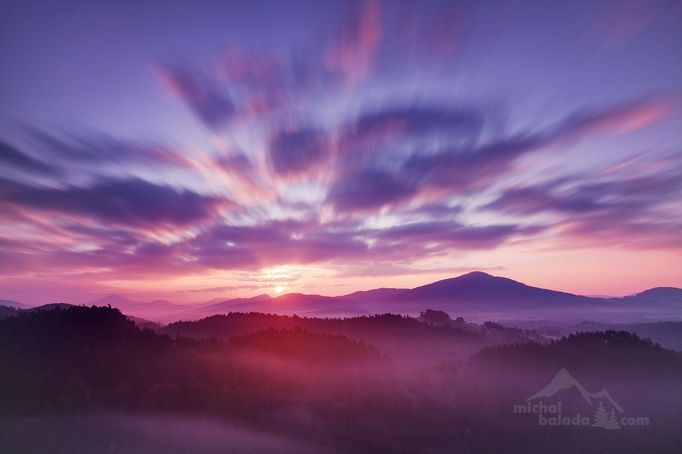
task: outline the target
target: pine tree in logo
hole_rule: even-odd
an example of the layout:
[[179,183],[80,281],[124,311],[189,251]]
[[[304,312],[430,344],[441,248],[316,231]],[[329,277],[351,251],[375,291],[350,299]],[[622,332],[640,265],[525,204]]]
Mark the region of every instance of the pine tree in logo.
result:
[[615,412],[613,408],[609,414],[601,401],[600,401],[594,415],[594,420],[593,427],[600,427],[607,430],[620,429],[619,425],[616,418]]
[[600,402],[595,412],[594,416],[594,420],[593,427],[600,427],[605,428],[608,422],[608,416],[605,408],[602,402]]
[[608,420],[608,427],[605,428],[609,430],[618,429],[620,429],[621,428],[617,420],[616,415],[614,409],[612,409],[609,415]]

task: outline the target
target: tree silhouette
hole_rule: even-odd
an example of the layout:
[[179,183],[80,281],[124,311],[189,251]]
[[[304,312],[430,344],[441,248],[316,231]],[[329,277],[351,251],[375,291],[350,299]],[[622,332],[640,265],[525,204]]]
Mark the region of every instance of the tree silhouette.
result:
[[612,409],[609,415],[608,420],[608,425],[607,429],[619,429],[621,428],[617,420],[614,409]]
[[604,406],[602,402],[600,401],[594,415],[594,420],[593,427],[599,427],[606,428],[608,421],[608,415]]
[[595,412],[594,419],[593,427],[599,427],[603,428],[607,430],[620,429],[613,408],[609,414],[602,403],[601,400]]
[[428,322],[432,324],[446,324],[450,321],[450,317],[446,312],[438,310],[427,309],[420,313],[421,318]]

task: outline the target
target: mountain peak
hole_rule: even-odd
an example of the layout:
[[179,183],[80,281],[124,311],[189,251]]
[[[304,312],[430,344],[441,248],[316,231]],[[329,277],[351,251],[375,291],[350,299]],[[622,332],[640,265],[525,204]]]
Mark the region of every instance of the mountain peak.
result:
[[655,287],[636,294],[634,296],[642,297],[663,298],[682,298],[682,289],[674,287]]
[[609,402],[611,406],[621,413],[624,413],[622,407],[612,399],[608,391],[603,389],[596,393],[590,392],[584,387],[563,367],[556,374],[549,384],[533,395],[526,400],[529,401],[544,398],[550,398],[559,392],[568,389],[576,389],[584,400],[591,406],[593,406],[593,400],[603,399]]
[[428,301],[431,305],[440,303],[443,310],[454,309],[454,304],[458,305],[457,309],[462,310],[466,304],[476,304],[475,309],[480,310],[484,305],[489,308],[493,307],[497,309],[504,307],[507,311],[511,308],[547,308],[549,304],[555,306],[590,302],[591,299],[567,293],[533,287],[506,277],[495,276],[481,271],[474,271],[457,277],[442,280],[411,289],[395,297],[401,301],[421,302]]
[[616,402],[615,402],[606,389],[603,389],[599,391],[599,392],[590,394],[592,395],[590,396],[595,399],[604,399],[608,401],[611,405],[613,407],[621,413],[624,413],[624,411],[620,405]]
[[112,294],[108,294],[101,298],[104,299],[125,299],[125,297],[119,294],[115,293],[110,293]]
[[133,301],[125,297],[118,294],[109,294],[92,302],[91,304],[107,304],[126,303],[133,302]]
[[590,405],[593,405],[590,399],[591,393],[584,388],[565,368],[561,368],[555,375],[551,382],[535,394],[529,397],[527,401],[535,400],[541,398],[550,398],[560,391],[567,389],[574,388],[578,391],[582,398]]
[[488,273],[481,271],[471,271],[473,272],[466,273],[459,276],[455,279],[479,279],[494,278],[496,277]]

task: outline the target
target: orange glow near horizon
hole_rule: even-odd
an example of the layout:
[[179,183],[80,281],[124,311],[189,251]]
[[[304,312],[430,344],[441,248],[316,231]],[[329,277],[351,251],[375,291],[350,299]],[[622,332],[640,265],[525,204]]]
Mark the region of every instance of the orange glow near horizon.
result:
[[[336,296],[380,287],[409,288],[479,270],[498,276],[510,278],[532,286],[586,295],[622,296],[661,286],[682,287],[682,255],[674,251],[650,250],[620,250],[612,248],[588,248],[568,250],[555,250],[543,247],[530,252],[527,245],[515,244],[504,249],[469,253],[465,256],[448,256],[437,259],[423,260],[404,268],[377,265],[369,268],[359,268],[354,272],[340,269],[332,264],[285,265],[250,271],[216,271],[208,273],[154,278],[109,278],[91,281],[91,285],[83,291],[80,275],[64,275],[64,279],[56,286],[52,280],[37,276],[30,278],[32,289],[50,289],[51,301],[85,303],[107,294],[118,293],[139,300],[165,299],[182,304],[197,304],[217,298],[250,297],[265,293],[275,296],[287,293],[303,293]],[[28,280],[18,278],[6,281],[5,289],[28,288]],[[29,303],[38,303],[19,291],[8,296]]]
[[[682,151],[679,146],[682,105],[679,76],[679,26],[666,5],[651,23],[614,47],[615,14],[605,21],[593,10],[578,14],[571,2],[551,13],[544,5],[534,13],[544,25],[562,16],[552,29],[530,27],[521,14],[505,14],[504,40],[492,32],[502,24],[494,8],[369,0],[356,2],[306,2],[306,15],[282,2],[269,2],[261,33],[246,25],[261,14],[227,1],[220,21],[206,8],[206,32],[177,35],[182,27],[160,25],[153,7],[139,9],[136,49],[89,26],[87,14],[62,14],[65,26],[33,27],[41,8],[15,8],[21,19],[8,32],[10,55],[31,54],[34,65],[8,64],[7,99],[0,108],[0,298],[32,304],[48,301],[84,303],[113,292],[142,301],[161,299],[195,305],[216,299],[300,293],[334,296],[381,287],[409,288],[479,270],[539,287],[587,295],[626,295],[656,286],[682,286]],[[158,42],[187,43],[168,55],[160,55]],[[100,16],[113,22],[102,30],[119,30],[122,13]],[[557,87],[558,79],[570,81],[569,87]],[[110,72],[110,68],[125,68],[125,75]],[[519,9],[536,10],[535,1]]]

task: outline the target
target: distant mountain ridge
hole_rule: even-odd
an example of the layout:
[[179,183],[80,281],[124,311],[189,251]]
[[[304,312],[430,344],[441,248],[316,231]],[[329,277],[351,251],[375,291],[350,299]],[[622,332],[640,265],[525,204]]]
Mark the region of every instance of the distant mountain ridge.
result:
[[682,303],[682,289],[673,287],[657,287],[632,295],[622,298],[627,302],[631,301],[647,303],[674,304]]
[[166,300],[159,299],[150,301],[138,301],[116,294],[111,294],[84,304],[87,306],[110,306],[119,310],[125,314],[135,317],[149,320],[167,322],[174,321],[180,318],[188,316],[194,310],[190,307],[173,303]]
[[20,309],[25,309],[30,307],[26,305],[13,300],[0,299],[0,306],[11,307],[11,308]]
[[122,310],[127,309],[127,310],[140,308],[149,309],[162,309],[164,310],[181,309],[185,306],[175,304],[165,300],[156,300],[145,302],[133,300],[116,294],[111,294],[90,302],[88,305],[103,306],[111,305],[111,306]]
[[[671,287],[659,287],[621,298],[590,297],[531,286],[508,278],[495,276],[477,270],[457,277],[445,279],[413,288],[381,288],[359,291],[340,296],[331,296],[297,293],[291,293],[273,297],[266,294],[221,300],[217,298],[202,305],[182,305],[163,300],[144,302],[113,294],[91,301],[87,305],[105,306],[110,305],[128,314],[152,320],[168,322],[183,319],[195,319],[215,314],[234,312],[259,312],[316,316],[361,315],[372,313],[398,312],[414,315],[427,308],[438,309],[456,315],[476,313],[491,314],[491,318],[524,313],[532,315],[539,312],[572,310],[583,311],[599,310],[644,311],[664,308],[672,313],[682,307],[682,289]],[[16,307],[27,307],[13,301]]]
[[502,300],[508,303],[520,304],[531,307],[540,304],[568,304],[591,303],[596,299],[568,293],[534,287],[503,277],[497,277],[480,271],[466,274],[458,277],[446,279],[414,288],[403,292],[395,296],[398,301],[454,301],[470,303],[495,303]]
[[588,310],[592,308],[631,309],[646,301],[649,309],[651,304],[671,307],[682,306],[682,289],[670,288],[653,289],[623,298],[612,298],[592,297],[530,286],[508,278],[493,276],[485,272],[475,271],[456,277],[442,280],[413,288],[380,288],[355,292],[335,297],[295,293],[272,297],[261,295],[257,297],[228,299],[206,307],[203,313],[214,311],[256,311],[282,314],[293,313],[318,316],[337,313],[344,315],[359,315],[394,311],[415,314],[426,308],[440,309],[452,314],[466,314],[474,312],[495,313],[521,311],[548,311],[573,309]]

